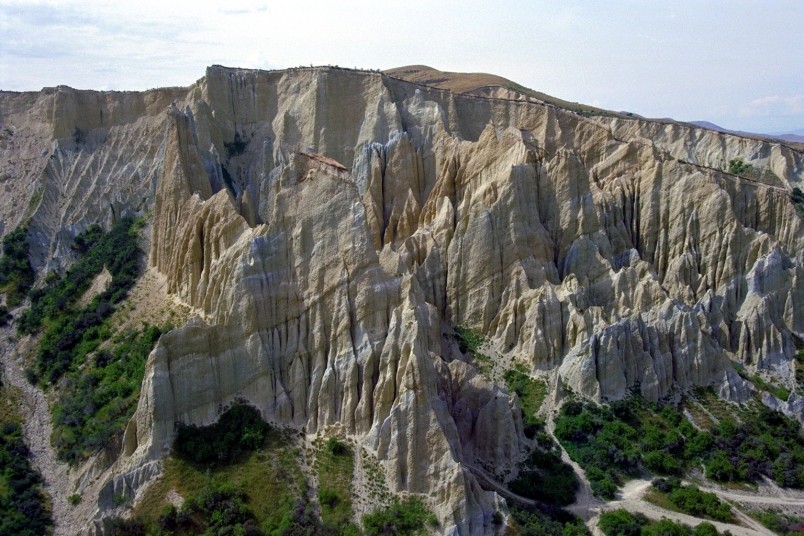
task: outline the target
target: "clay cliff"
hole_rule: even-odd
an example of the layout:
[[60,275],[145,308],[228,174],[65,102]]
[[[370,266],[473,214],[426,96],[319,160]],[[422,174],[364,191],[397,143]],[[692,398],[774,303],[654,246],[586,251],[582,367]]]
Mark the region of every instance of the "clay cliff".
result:
[[[635,391],[655,402],[696,386],[711,386],[723,398],[740,402],[751,396],[751,387],[736,372],[732,363],[773,376],[781,385],[793,385],[794,344],[804,338],[804,227],[789,192],[804,183],[804,153],[780,142],[734,136],[681,123],[648,121],[616,114],[579,113],[506,87],[451,91],[380,73],[321,68],[261,71],[211,67],[194,86],[137,93],[98,93],[61,87],[36,93],[1,94],[0,216],[4,234],[28,218],[34,265],[42,270],[70,263],[72,237],[93,222],[109,222],[127,213],[152,216],[148,265],[165,277],[168,295],[194,310],[194,319],[163,336],[149,358],[139,406],[126,431],[122,456],[110,478],[119,480],[168,454],[177,423],[214,423],[222,405],[245,398],[268,420],[313,434],[336,426],[379,458],[392,491],[424,493],[445,534],[492,534],[492,517],[503,498],[480,487],[475,467],[511,468],[520,460],[529,440],[523,435],[518,400],[460,351],[453,328],[464,326],[486,336],[488,352],[501,362],[523,364],[531,374],[549,379],[556,400],[567,390],[598,401],[618,400]],[[732,159],[742,159],[757,171],[749,177],[726,172]]]

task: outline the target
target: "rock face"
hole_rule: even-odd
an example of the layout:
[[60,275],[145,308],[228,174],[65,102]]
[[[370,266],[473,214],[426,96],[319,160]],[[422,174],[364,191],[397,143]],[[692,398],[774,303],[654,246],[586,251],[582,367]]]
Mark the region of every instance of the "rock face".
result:
[[[167,277],[169,292],[197,312],[195,320],[163,336],[149,359],[139,407],[126,432],[123,465],[136,469],[167,454],[177,422],[204,424],[216,420],[222,405],[245,398],[271,420],[315,433],[336,425],[379,456],[392,490],[425,493],[445,533],[492,534],[499,496],[481,488],[470,470],[475,464],[504,469],[518,462],[526,445],[517,400],[481,377],[454,343],[452,326],[468,326],[486,335],[496,351],[537,371],[555,372],[565,387],[599,401],[621,399],[633,390],[654,401],[693,386],[712,386],[725,398],[744,401],[751,392],[730,363],[763,369],[789,385],[795,341],[804,337],[804,229],[788,192],[804,180],[804,154],[788,146],[676,124],[603,116],[585,117],[535,99],[493,98],[458,94],[374,73],[318,68],[271,72],[212,67],[193,87],[134,94],[79,92],[66,88],[0,96],[5,129],[2,180],[20,182],[13,189],[17,207],[29,203],[37,266],[65,262],[70,238],[89,223],[129,212],[154,211],[149,263]],[[718,170],[739,157],[763,172],[754,181]],[[22,147],[32,163],[13,167],[6,156]],[[1,205],[7,231],[23,217]]]

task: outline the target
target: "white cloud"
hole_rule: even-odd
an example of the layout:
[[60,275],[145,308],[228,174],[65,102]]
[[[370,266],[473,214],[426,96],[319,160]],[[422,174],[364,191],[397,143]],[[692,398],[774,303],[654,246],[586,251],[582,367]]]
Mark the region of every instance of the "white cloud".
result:
[[804,111],[804,94],[788,96],[773,95],[756,99],[742,106],[738,112],[741,117],[773,117],[801,115]]
[[[804,53],[799,41],[804,21],[804,0],[768,0],[760,5],[750,0],[734,0],[727,11],[717,2],[686,0],[591,2],[584,0],[501,0],[495,4],[482,0],[406,0],[399,9],[365,0],[302,0],[295,3],[281,0],[195,0],[191,3],[166,0],[0,0],[0,89],[29,90],[61,84],[94,89],[143,89],[167,85],[187,85],[201,77],[207,65],[277,68],[314,63],[380,68],[423,63],[443,70],[492,72],[561,98],[649,116],[695,120],[716,119],[738,129],[790,129],[804,124],[801,96]],[[752,73],[736,80],[735,73]]]

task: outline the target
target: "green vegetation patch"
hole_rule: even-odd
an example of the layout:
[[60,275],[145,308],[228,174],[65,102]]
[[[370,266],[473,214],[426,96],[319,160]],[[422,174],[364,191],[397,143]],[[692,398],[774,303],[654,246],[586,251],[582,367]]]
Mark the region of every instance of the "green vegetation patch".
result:
[[9,307],[15,307],[21,303],[33,285],[35,278],[35,274],[29,259],[29,247],[27,233],[27,226],[20,226],[2,239],[2,256],[0,256],[0,293],[6,292],[6,302]]
[[[87,355],[112,335],[107,321],[114,311],[115,305],[127,297],[139,274],[139,261],[141,254],[138,244],[138,231],[142,222],[131,218],[124,218],[115,224],[108,233],[103,233],[99,226],[94,225],[75,239],[74,247],[82,256],[62,277],[54,276],[48,277],[46,286],[31,292],[31,307],[20,316],[17,329],[22,333],[33,333],[44,327],[45,331],[40,343],[32,378],[53,384],[69,370],[84,364]],[[76,308],[76,303],[88,289],[95,276],[106,266],[113,278],[107,289],[93,298],[89,304],[82,309]]]
[[560,451],[548,434],[542,432],[538,436],[538,445],[520,466],[519,474],[509,485],[509,489],[513,492],[524,497],[549,504],[566,506],[574,502],[579,483],[572,468],[561,460]]
[[755,518],[766,527],[774,532],[783,536],[793,536],[800,535],[804,526],[804,518],[784,513],[776,509],[769,508],[762,510],[748,512],[751,517]]
[[178,458],[198,464],[227,464],[263,446],[269,435],[270,427],[262,418],[258,410],[243,403],[239,403],[227,409],[215,424],[204,426],[177,424],[177,433],[174,445],[174,453]]
[[734,363],[734,368],[743,379],[754,384],[759,390],[766,391],[782,401],[786,401],[789,396],[790,391],[785,388],[768,382],[758,374],[750,375],[748,373],[742,365]]
[[30,451],[22,439],[21,417],[17,412],[15,402],[9,387],[4,384],[0,375],[0,535],[10,535],[33,536],[47,533],[52,523],[47,500],[43,492],[43,482],[41,476],[30,464]]
[[96,354],[92,363],[85,363],[83,368],[69,373],[65,379],[58,399],[53,408],[53,433],[51,440],[61,460],[72,463],[85,458],[92,453],[108,446],[112,438],[120,436],[134,411],[138,401],[147,358],[160,336],[168,329],[145,325],[142,330],[134,333],[122,333],[115,338],[111,347]]
[[729,165],[728,170],[731,174],[743,176],[749,174],[753,169],[751,165],[746,163],[741,159],[737,158],[729,161]]
[[590,533],[583,520],[560,509],[556,509],[546,512],[536,509],[528,509],[512,506],[510,510],[515,533],[524,536],[586,536]]
[[791,201],[796,209],[800,215],[804,217],[804,192],[798,187],[794,187],[790,195]]
[[[132,513],[134,520],[147,534],[243,534],[275,536],[290,534],[336,534],[323,527],[308,502],[308,485],[300,466],[303,455],[301,450],[294,447],[290,432],[279,430],[264,423],[266,432],[264,439],[257,449],[247,452],[241,443],[245,431],[254,424],[244,411],[240,418],[222,417],[228,426],[215,428],[220,434],[237,436],[230,439],[214,440],[220,445],[233,444],[241,453],[223,464],[216,458],[205,464],[175,457],[166,459],[162,476],[148,488]],[[180,508],[173,507],[166,501],[171,491],[186,499]],[[237,421],[245,426],[234,426]]]
[[455,331],[457,335],[460,350],[464,353],[470,352],[472,353],[476,353],[485,340],[481,334],[469,328],[461,326],[456,326]]
[[427,525],[434,526],[438,525],[437,519],[427,508],[420,498],[412,496],[402,500],[394,499],[390,506],[363,516],[362,520],[364,531],[367,536],[394,535],[404,536],[427,535]]
[[555,434],[573,460],[582,465],[590,482],[592,490],[596,495],[608,499],[613,498],[618,487],[628,477],[635,476],[640,459],[639,436],[636,427],[638,422],[632,408],[622,403],[614,403],[610,407],[606,407],[570,400],[562,406],[561,412],[555,423]]
[[701,491],[696,485],[681,485],[679,478],[672,477],[667,479],[655,479],[652,483],[653,489],[664,497],[678,510],[696,517],[703,517],[732,524],[735,520],[732,510],[729,505],[723,502],[713,493]]
[[704,464],[707,478],[722,481],[757,482],[764,474],[785,487],[804,488],[804,440],[799,433],[799,424],[778,412],[761,407],[741,423],[726,417],[710,431],[698,431],[673,406],[650,404],[637,396],[605,407],[574,401],[567,402],[556,420],[556,436],[573,459],[583,466],[594,493],[606,499],[613,498],[618,486],[638,472],[640,466],[655,473],[680,476],[692,464]]
[[507,385],[509,390],[516,393],[520,401],[525,436],[531,439],[535,436],[535,434],[543,423],[541,419],[537,418],[536,414],[540,409],[547,394],[547,385],[544,381],[532,378],[527,373],[523,365],[519,364],[514,368],[505,371],[503,377]]
[[708,522],[700,523],[693,528],[685,524],[677,523],[665,518],[658,521],[654,521],[639,513],[633,514],[624,509],[618,509],[602,513],[600,517],[598,525],[601,531],[607,536],[718,536],[718,532],[715,526]]
[[321,517],[325,526],[340,533],[360,533],[352,522],[353,513],[351,500],[354,469],[354,453],[352,447],[344,441],[336,437],[331,437],[325,442],[318,440],[314,465],[319,483],[318,500],[321,507]]

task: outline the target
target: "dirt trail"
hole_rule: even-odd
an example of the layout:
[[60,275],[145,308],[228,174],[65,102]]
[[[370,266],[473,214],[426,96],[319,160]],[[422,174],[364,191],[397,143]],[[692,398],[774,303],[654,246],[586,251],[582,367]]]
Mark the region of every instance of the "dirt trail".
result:
[[[585,520],[594,534],[602,534],[597,527],[597,521],[601,512],[621,508],[634,512],[638,512],[657,520],[663,517],[692,526],[699,524],[704,520],[692,516],[664,509],[645,500],[644,496],[651,487],[651,480],[639,479],[629,481],[621,490],[621,499],[606,503],[594,496],[588,481],[579,465],[570,459],[566,451],[555,438],[554,412],[561,403],[558,387],[559,378],[556,370],[551,380],[550,393],[545,400],[541,413],[546,418],[547,430],[561,449],[562,460],[572,466],[580,482],[580,487],[576,496],[576,503],[564,508]],[[804,497],[766,497],[700,487],[705,491],[710,491],[719,496],[721,500],[768,505],[779,505],[804,506]],[[773,533],[753,519],[749,517],[732,504],[735,515],[742,526],[712,521],[720,532],[728,530],[736,536],[773,535]]]
[[76,534],[80,525],[79,516],[83,508],[71,506],[66,498],[72,493],[69,489],[68,465],[58,461],[55,452],[50,444],[52,429],[47,395],[38,388],[30,384],[25,378],[19,356],[13,343],[14,329],[7,326],[0,329],[0,363],[3,367],[4,379],[21,391],[20,410],[24,418],[23,432],[25,441],[31,451],[31,462],[41,473],[45,483],[44,487],[46,492],[50,497],[55,536]]
[[561,460],[572,467],[579,481],[579,488],[576,494],[576,499],[574,503],[564,509],[588,521],[593,518],[605,503],[593,495],[589,482],[580,466],[572,460],[564,448],[554,435],[555,427],[554,417],[556,408],[560,404],[559,393],[559,381],[558,369],[556,369],[550,381],[549,393],[542,406],[541,413],[545,418],[547,431],[561,450]]
[[703,491],[714,493],[722,499],[743,503],[772,506],[791,506],[804,509],[804,497],[769,496],[765,496],[733,490],[725,490],[697,485]]
[[[685,514],[664,509],[645,500],[644,496],[651,486],[650,480],[644,479],[635,479],[627,483],[621,491],[621,499],[609,502],[602,511],[623,508],[631,512],[639,512],[653,519],[659,519],[663,517],[692,526],[699,524],[705,520]],[[770,531],[756,521],[744,514],[735,507],[733,507],[734,514],[744,526],[714,521],[709,521],[721,532],[728,530],[736,536],[747,536],[764,535],[773,536],[774,533]]]

